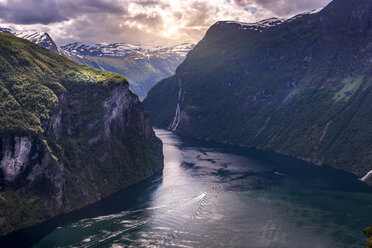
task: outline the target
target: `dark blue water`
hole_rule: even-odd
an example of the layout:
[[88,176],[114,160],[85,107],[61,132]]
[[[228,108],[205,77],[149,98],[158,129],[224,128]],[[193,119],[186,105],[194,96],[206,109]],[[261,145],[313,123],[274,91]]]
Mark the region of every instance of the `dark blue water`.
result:
[[[266,247],[301,248],[333,247],[342,248],[363,247],[366,241],[361,230],[372,224],[372,193],[370,188],[359,182],[355,176],[329,168],[315,166],[290,158],[270,153],[181,138],[167,131],[157,130],[157,134],[164,142],[165,167],[162,175],[117,194],[84,210],[29,230],[22,233],[25,242],[34,243],[33,247],[206,247]],[[57,222],[59,226],[53,230]]]

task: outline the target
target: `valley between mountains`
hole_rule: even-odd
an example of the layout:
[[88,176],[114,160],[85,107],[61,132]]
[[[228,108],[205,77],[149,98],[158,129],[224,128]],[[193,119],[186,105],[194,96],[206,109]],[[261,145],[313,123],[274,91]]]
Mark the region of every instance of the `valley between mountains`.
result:
[[[369,213],[372,174],[372,0],[333,0],[325,7],[286,18],[270,18],[254,23],[221,20],[212,25],[197,44],[185,43],[173,46],[144,46],[118,42],[93,44],[79,41],[61,46],[52,39],[53,33],[15,30],[3,27],[0,31],[0,234],[0,244],[20,244],[25,247],[55,247],[191,247],[241,247],[251,242],[254,247],[298,247],[298,243],[304,242],[304,247],[312,247],[308,240],[321,237],[314,247],[357,247],[362,243],[363,233],[370,241],[367,247],[372,247],[372,227],[365,229],[372,221]],[[68,219],[79,210],[88,212],[75,220],[51,225],[46,233],[38,233],[34,228],[64,217]],[[36,237],[27,240],[27,233],[37,233]],[[298,230],[305,232],[310,238],[302,237]]]

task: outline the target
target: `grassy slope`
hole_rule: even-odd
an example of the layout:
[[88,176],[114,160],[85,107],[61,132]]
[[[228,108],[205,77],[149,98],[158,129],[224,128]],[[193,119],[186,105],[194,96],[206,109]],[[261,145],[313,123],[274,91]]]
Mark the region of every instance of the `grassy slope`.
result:
[[67,87],[79,85],[97,85],[104,86],[110,83],[127,83],[125,78],[116,74],[101,71],[79,65],[72,61],[39,46],[33,44],[25,40],[6,34],[1,33],[0,36],[0,130],[0,135],[11,133],[36,134],[42,132],[40,119],[47,119],[50,113],[58,100],[57,95],[66,91]]

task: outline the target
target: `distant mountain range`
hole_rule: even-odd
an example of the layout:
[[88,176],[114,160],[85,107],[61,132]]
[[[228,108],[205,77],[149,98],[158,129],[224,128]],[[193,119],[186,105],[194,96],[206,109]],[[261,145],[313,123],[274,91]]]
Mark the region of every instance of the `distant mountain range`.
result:
[[78,42],[62,46],[63,50],[82,56],[103,57],[124,57],[136,54],[137,58],[150,58],[154,56],[161,56],[178,55],[181,57],[186,57],[187,53],[195,46],[187,43],[175,46],[170,47],[152,46],[147,46],[133,45],[125,43],[101,44],[91,44]]
[[182,135],[273,151],[292,156],[320,165],[327,165],[355,173],[363,180],[372,184],[372,42],[372,1],[362,0],[335,0],[323,9],[301,14],[289,19],[271,19],[252,24],[228,21],[217,22],[207,32],[205,36],[188,55],[184,62],[179,66],[175,75],[162,81],[151,90],[144,102],[145,108],[150,111],[153,125],[162,128],[167,128]]
[[71,59],[81,64],[95,68],[125,75],[129,81],[131,90],[135,93],[142,99],[146,96],[148,91],[159,81],[174,74],[176,69],[183,61],[189,51],[193,49],[195,45],[187,43],[170,47],[152,46],[142,46],[123,43],[105,44],[93,44],[78,42],[66,45],[67,46],[58,47],[49,34],[44,32],[35,32],[31,31],[23,32],[16,31],[6,28],[0,28],[0,32],[12,34],[19,37],[30,41]]
[[195,45],[191,44],[183,44],[171,47],[147,46],[137,46],[124,43],[104,44],[90,44],[78,42],[61,47],[68,54],[67,56],[81,64],[95,68],[125,75],[129,81],[131,89],[142,99],[147,95],[147,93],[157,82],[174,74],[177,68],[183,61],[189,51],[193,49]]

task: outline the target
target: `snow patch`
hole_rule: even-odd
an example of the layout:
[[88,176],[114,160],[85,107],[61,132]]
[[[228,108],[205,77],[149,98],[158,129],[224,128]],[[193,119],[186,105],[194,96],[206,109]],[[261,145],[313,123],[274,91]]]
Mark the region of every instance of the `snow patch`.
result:
[[293,17],[288,19],[286,22],[291,22],[305,15],[311,15],[319,13],[320,11],[324,9],[324,7],[320,7],[322,8],[319,8],[309,11],[301,13]]
[[285,22],[286,20],[287,19],[279,18],[270,18],[254,23],[249,23],[241,22],[229,21],[223,22],[221,23],[233,24],[237,24],[241,26],[240,29],[241,29],[248,30],[246,29],[257,31],[261,31],[261,29],[266,29],[277,26]]
[[185,43],[183,44],[170,47],[154,46],[133,45],[125,43],[101,44],[92,44],[88,43],[76,42],[62,47],[65,51],[70,52],[75,54],[95,56],[118,57],[123,57],[127,56],[134,55],[148,59],[154,56],[168,56],[172,54],[176,54],[183,57],[186,57],[187,53],[194,48],[194,44]]
[[259,32],[262,32],[262,29],[266,29],[281,25],[282,24],[286,22],[291,22],[302,16],[307,15],[312,15],[318,13],[325,8],[321,7],[313,10],[301,13],[293,17],[288,19],[282,18],[275,18],[275,17],[267,19],[254,23],[250,23],[231,21],[222,21],[217,23],[217,24],[222,23],[232,24],[236,24],[240,25],[240,29],[247,30],[251,30]]

